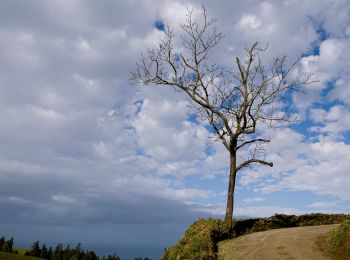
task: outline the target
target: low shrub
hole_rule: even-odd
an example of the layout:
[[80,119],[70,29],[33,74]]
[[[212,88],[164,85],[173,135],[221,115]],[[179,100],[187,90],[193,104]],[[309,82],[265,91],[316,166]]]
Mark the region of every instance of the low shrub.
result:
[[329,233],[326,239],[326,246],[329,251],[338,258],[350,259],[350,221],[348,220],[342,224],[337,228]]
[[179,241],[177,245],[173,247],[168,249],[165,254],[162,258],[162,260],[179,260],[177,259],[186,260],[211,260],[216,259],[217,250],[217,244],[219,241],[227,239],[231,237],[229,227],[224,221],[216,219],[199,219],[190,226],[183,236]]
[[298,219],[298,226],[311,226],[322,225],[335,224],[339,224],[343,222],[348,219],[349,219],[349,215],[343,214],[332,214],[314,213],[310,213],[312,214],[307,214],[299,216]]
[[274,229],[282,228],[297,227],[298,217],[294,215],[277,214],[273,216],[268,218],[262,218],[257,220],[254,224],[246,233],[251,233],[269,230]]
[[349,219],[349,215],[341,214],[328,214],[316,213],[307,214],[298,216],[294,215],[279,214],[266,218],[261,218],[241,220],[235,223],[234,229],[236,236],[239,236],[245,234],[274,229],[295,227],[302,226],[327,225],[330,224],[338,224],[343,222],[348,219]]

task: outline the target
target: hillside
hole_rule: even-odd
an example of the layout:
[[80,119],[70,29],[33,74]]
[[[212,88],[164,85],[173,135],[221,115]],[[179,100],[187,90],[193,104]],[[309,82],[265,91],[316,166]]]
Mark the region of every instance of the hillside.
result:
[[249,260],[257,259],[262,260],[279,259],[308,260],[331,259],[327,257],[317,244],[319,238],[340,225],[324,225],[320,226],[313,226],[278,229],[267,231],[254,233],[242,236],[229,240],[223,241],[219,243],[219,251],[218,260],[238,260],[240,259]]
[[0,252],[0,259],[3,260],[39,260],[40,258],[31,257],[29,256],[25,256],[18,254],[9,253],[5,252]]
[[224,221],[217,219],[199,219],[189,226],[185,233],[179,240],[177,244],[167,249],[161,260],[169,260],[188,259],[192,260],[203,259],[215,259],[218,255],[218,243],[230,239],[253,233],[286,228],[292,228],[310,226],[314,226],[340,224],[350,218],[350,215],[342,214],[332,214],[312,213],[298,216],[294,215],[276,214],[273,216],[266,218],[245,219],[237,220],[231,230]]

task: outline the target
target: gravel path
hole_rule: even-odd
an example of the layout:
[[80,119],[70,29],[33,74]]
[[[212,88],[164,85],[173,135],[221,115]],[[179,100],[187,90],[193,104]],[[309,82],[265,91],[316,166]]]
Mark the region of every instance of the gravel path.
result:
[[245,235],[237,238],[219,243],[219,260],[238,260],[242,259],[247,260],[270,260],[274,259],[303,260],[315,260],[330,259],[322,253],[316,244],[318,238],[338,226],[336,225],[325,225],[321,226],[314,226],[279,229]]

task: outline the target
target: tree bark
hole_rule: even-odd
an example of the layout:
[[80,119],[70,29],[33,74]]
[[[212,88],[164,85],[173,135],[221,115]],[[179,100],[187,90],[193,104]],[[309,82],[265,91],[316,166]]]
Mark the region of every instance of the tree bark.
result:
[[232,228],[233,214],[234,198],[234,194],[236,175],[236,153],[237,141],[233,141],[235,142],[231,142],[230,157],[230,170],[229,181],[227,197],[227,204],[226,209],[225,220]]

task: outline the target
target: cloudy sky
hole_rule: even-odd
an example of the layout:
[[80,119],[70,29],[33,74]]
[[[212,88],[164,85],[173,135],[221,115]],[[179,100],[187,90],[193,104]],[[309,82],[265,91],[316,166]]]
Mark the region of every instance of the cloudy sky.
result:
[[[140,251],[143,255],[159,256],[164,248],[176,242],[188,224],[199,217],[208,215],[224,217],[228,172],[228,155],[221,144],[210,142],[208,129],[203,122],[192,120],[185,97],[167,88],[132,86],[129,79],[142,50],[155,46],[163,36],[162,25],[174,27],[179,34],[178,24],[183,22],[188,8],[193,8],[195,16],[199,16],[202,2],[194,0],[122,0],[118,1],[68,0],[5,0],[0,2],[0,225],[1,232],[21,243],[33,242],[38,239],[53,242],[58,241],[88,244],[92,250],[103,245],[112,248],[157,248]],[[263,129],[264,135],[273,138],[266,151],[267,158],[274,162],[274,168],[263,167],[241,172],[236,189],[235,216],[266,216],[276,213],[339,212],[350,213],[350,50],[350,0],[258,0],[238,1],[203,1],[210,16],[218,18],[217,28],[226,35],[219,48],[217,59],[224,64],[233,66],[234,57],[241,55],[245,47],[256,40],[269,45],[266,58],[285,53],[290,61],[302,56],[298,69],[313,72],[318,82],[301,93],[293,94],[289,104],[298,115],[299,121],[291,128],[281,128],[275,131]]]

